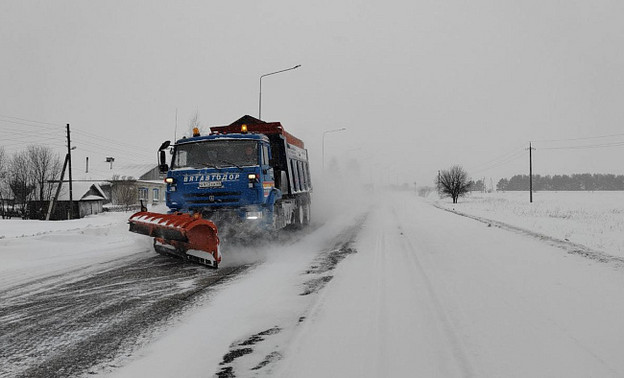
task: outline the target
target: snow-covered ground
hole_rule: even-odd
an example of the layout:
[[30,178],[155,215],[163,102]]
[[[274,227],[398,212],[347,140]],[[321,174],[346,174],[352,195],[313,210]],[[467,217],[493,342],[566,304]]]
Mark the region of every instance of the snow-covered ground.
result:
[[[624,266],[620,260],[596,259],[592,253],[578,253],[580,246],[604,256],[624,256],[623,192],[535,193],[533,205],[528,203],[528,193],[473,194],[454,205],[447,199],[421,198],[412,192],[396,193],[369,193],[364,197],[326,201],[313,209],[317,223],[309,233],[282,245],[249,246],[225,255],[222,267],[249,261],[261,261],[250,270],[205,296],[200,303],[145,346],[91,372],[114,377],[230,376],[335,377],[379,377],[528,376],[551,377],[623,376],[624,320]],[[64,222],[0,221],[0,254],[7,263],[0,266],[0,290],[22,282],[84,266],[132,256],[151,253],[149,240],[127,232],[127,214],[106,214],[86,219]]]
[[580,244],[592,249],[620,257],[624,257],[624,191],[597,191],[595,192],[538,192],[533,194],[533,200],[531,204],[528,192],[486,193],[472,193],[455,204],[447,199],[441,200],[434,199],[437,204],[448,209],[478,217],[498,221],[551,237]]
[[41,277],[57,274],[62,274],[72,269],[86,267],[118,258],[135,254],[139,251],[147,251],[150,246],[148,241],[127,232],[128,213],[104,213],[82,219],[62,221],[47,221],[12,219],[0,220],[0,254],[2,261],[0,265],[0,289],[20,284]]

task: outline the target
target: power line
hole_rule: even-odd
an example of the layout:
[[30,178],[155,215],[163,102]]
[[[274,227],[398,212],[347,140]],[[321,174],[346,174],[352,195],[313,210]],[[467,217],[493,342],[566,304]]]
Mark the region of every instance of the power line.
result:
[[615,147],[624,146],[624,141],[620,141],[622,142],[604,143],[600,144],[584,145],[571,146],[557,147],[549,147],[539,148],[542,150],[565,150],[584,149],[607,148]]
[[103,146],[94,142],[89,141],[85,140],[77,139],[73,143],[80,148],[80,146],[84,146],[89,147],[89,150],[93,152],[99,152],[103,155],[110,155],[113,153],[117,153],[121,154],[125,156],[133,157],[141,160],[145,159],[149,157],[155,160],[155,154],[153,153],[133,151],[129,151],[120,147],[112,146]]
[[[8,125],[1,127],[12,136],[3,138],[0,144],[4,147],[15,149],[33,144],[43,143],[50,146],[65,148],[65,125],[27,119],[23,118],[4,115],[0,115],[0,122]],[[76,145],[85,145],[89,147],[90,151],[99,151],[104,155],[115,153],[120,154],[141,160],[145,160],[148,156],[152,158],[152,152],[144,151],[137,151],[137,146],[121,142],[92,133],[74,128],[73,132]],[[36,130],[28,130],[15,125],[25,126]],[[58,127],[59,129],[46,127],[41,125],[46,125]]]
[[[92,138],[98,141],[97,145],[100,146],[102,141],[106,141],[113,144],[115,148],[124,152],[128,151],[122,148],[124,147],[133,151],[137,150],[137,144],[130,144],[122,142],[117,141],[112,139],[100,136],[95,134],[80,130],[77,130],[73,133],[80,134],[88,138]],[[145,153],[147,154],[147,150]],[[152,152],[149,153],[152,154]]]
[[484,163],[477,166],[478,167],[482,166],[486,166],[490,164],[491,163],[506,159],[511,155],[512,156],[519,152],[520,152],[524,149],[518,149],[511,152],[509,152],[498,157],[485,162]]
[[42,143],[48,144],[52,142],[63,142],[63,140],[58,137],[35,138],[35,140],[29,136],[21,137],[17,136],[12,138],[4,138],[1,142],[11,142],[14,144],[26,145],[31,144],[37,144],[38,140]]
[[[14,121],[8,120],[0,119],[0,122],[4,122],[5,123],[21,125],[38,128],[41,129],[48,130],[50,129],[43,126],[30,124],[30,123]],[[50,125],[57,126],[59,125],[50,124]]]
[[[515,150],[488,161],[482,164],[475,166],[478,168],[472,171],[472,173],[478,173],[490,170],[510,163],[518,159],[523,156],[525,149],[524,148]],[[484,167],[480,169],[479,167]]]
[[0,117],[18,120],[26,122],[42,124],[55,126],[64,127],[65,127],[65,125],[52,123],[39,121],[31,120],[18,117],[9,116],[3,115],[0,114]]
[[538,140],[533,140],[532,142],[546,143],[557,142],[575,141],[582,140],[600,139],[605,138],[619,137],[622,136],[624,137],[624,133],[618,133],[616,134],[605,135],[599,136],[581,137],[573,138],[560,139]]

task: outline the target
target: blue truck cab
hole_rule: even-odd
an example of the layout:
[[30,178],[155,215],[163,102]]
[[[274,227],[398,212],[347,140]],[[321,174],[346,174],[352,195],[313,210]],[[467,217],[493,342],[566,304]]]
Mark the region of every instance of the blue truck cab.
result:
[[260,231],[280,229],[289,225],[304,226],[310,222],[310,196],[312,189],[307,154],[302,141],[285,132],[279,122],[265,122],[247,115],[229,125],[211,127],[210,135],[199,135],[198,131],[191,137],[178,140],[171,149],[172,155],[170,167],[164,162],[164,150],[170,146],[165,142],[161,148],[161,171],[167,171],[166,203],[171,212],[198,213],[215,223],[219,228],[235,226],[238,231],[242,229]]

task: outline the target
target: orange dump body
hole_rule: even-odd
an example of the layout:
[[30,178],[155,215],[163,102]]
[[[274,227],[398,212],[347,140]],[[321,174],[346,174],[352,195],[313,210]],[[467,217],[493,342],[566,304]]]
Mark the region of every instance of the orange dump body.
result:
[[247,132],[252,133],[257,133],[266,135],[279,134],[283,135],[287,142],[300,148],[304,148],[304,142],[300,139],[285,131],[280,122],[265,122],[247,115],[227,126],[212,126],[210,129],[213,134],[222,134],[241,133],[241,128],[244,124],[247,128]]

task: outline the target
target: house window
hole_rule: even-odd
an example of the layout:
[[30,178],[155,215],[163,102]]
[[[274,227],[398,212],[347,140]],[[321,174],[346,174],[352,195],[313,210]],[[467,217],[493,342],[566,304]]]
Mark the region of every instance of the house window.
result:
[[139,196],[139,200],[147,201],[148,199],[148,189],[146,188],[138,188]]
[[159,202],[160,198],[160,193],[158,188],[154,188],[153,191],[153,201],[154,203]]

